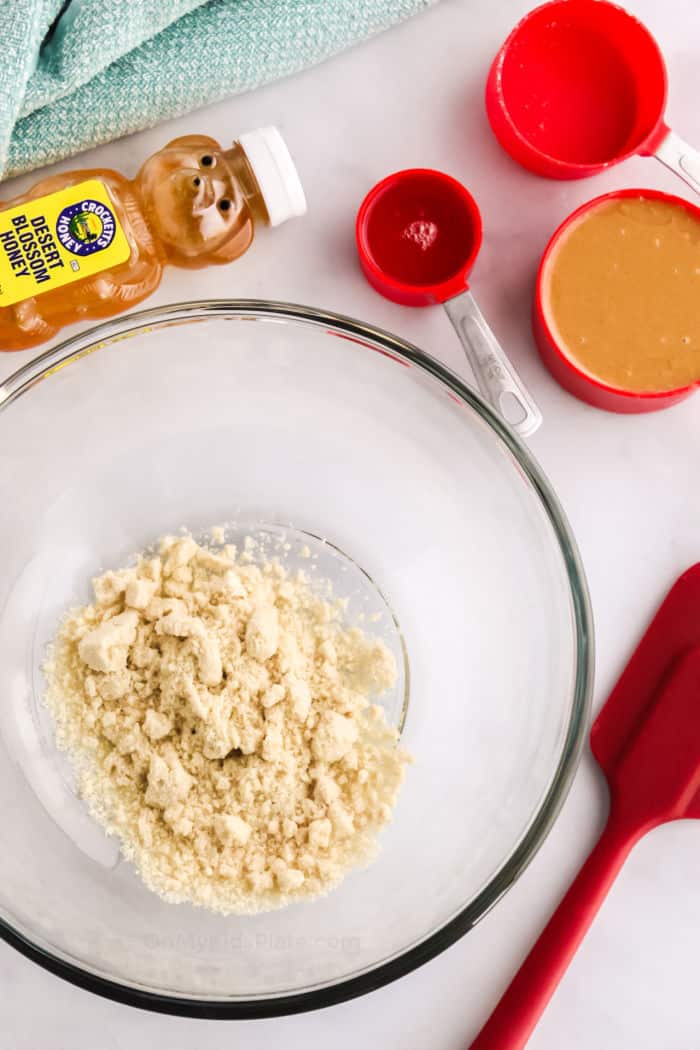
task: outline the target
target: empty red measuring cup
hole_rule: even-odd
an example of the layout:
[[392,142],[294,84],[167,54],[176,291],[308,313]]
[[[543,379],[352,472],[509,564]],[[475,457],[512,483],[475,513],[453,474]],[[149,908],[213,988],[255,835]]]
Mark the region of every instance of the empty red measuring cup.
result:
[[610,791],[610,814],[602,836],[488,1021],[471,1046],[471,1050],[521,1050],[550,999],[633,845],[647,832],[665,822],[685,818],[700,818],[700,563],[687,571],[673,586],[596,721],[591,732],[591,748],[606,777]]
[[531,435],[543,421],[540,412],[485,320],[468,288],[468,278],[481,245],[482,225],[479,210],[472,196],[458,181],[443,173],[428,169],[411,169],[392,174],[376,185],[364,199],[357,216],[356,237],[361,267],[370,284],[386,298],[406,306],[425,306],[442,303],[459,337],[475,376],[480,392],[521,436]]
[[640,22],[622,8],[603,0],[554,0],[530,12],[513,30],[493,62],[487,82],[486,104],[489,121],[502,147],[527,169],[552,178],[567,179],[589,176],[633,155],[655,156],[700,193],[700,154],[669,129],[664,119],[667,90],[666,64],[654,38]]

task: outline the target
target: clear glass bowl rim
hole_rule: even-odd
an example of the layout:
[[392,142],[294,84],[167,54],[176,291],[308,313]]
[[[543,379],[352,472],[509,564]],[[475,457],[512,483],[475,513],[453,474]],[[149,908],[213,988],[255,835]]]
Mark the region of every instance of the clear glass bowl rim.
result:
[[441,382],[447,390],[473,409],[503,442],[538,495],[556,536],[568,574],[575,630],[576,662],[571,714],[554,778],[524,837],[482,891],[449,922],[400,955],[352,977],[310,991],[247,999],[199,999],[168,995],[114,980],[37,945],[0,918],[0,937],[26,957],[77,986],[117,1002],[165,1014],[216,1019],[252,1019],[287,1015],[330,1006],[371,992],[413,971],[454,944],[490,911],[530,863],[547,836],[568,793],[583,749],[589,717],[593,684],[594,652],[592,611],[582,563],[572,531],[554,491],[531,453],[484,401],[453,372],[431,356],[396,335],[356,319],[302,305],[262,300],[221,299],[184,302],[135,312],[99,324],[60,343],[31,360],[0,383],[0,413],[59,368],[126,337],[168,324],[229,317],[255,321],[276,321],[322,329],[387,353],[411,364]]

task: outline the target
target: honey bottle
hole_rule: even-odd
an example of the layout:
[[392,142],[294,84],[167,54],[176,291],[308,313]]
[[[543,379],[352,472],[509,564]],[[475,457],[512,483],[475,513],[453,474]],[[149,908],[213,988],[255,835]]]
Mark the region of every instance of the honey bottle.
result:
[[177,138],[146,160],[134,180],[108,169],[83,170],[53,175],[35,184],[25,195],[0,204],[0,351],[30,348],[48,339],[72,322],[108,317],[135,306],[158,288],[165,265],[193,268],[230,262],[243,254],[252,244],[256,222],[275,226],[306,211],[305,198],[296,168],[280,133],[272,126],[241,135],[230,149],[224,149],[212,137],[196,135]]

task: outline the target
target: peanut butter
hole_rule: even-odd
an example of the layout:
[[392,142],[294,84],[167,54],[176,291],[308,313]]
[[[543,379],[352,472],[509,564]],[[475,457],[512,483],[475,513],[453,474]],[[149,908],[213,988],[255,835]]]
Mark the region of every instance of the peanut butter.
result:
[[603,201],[572,223],[550,254],[543,271],[543,302],[546,321],[558,344],[580,368],[609,385],[629,391],[644,392],[672,390],[700,381],[700,220],[689,205],[640,196]]

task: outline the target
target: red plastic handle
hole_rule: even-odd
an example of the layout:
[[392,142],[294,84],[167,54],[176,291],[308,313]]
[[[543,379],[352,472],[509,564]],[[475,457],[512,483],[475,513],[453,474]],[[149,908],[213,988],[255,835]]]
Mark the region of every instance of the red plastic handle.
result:
[[471,1046],[470,1050],[520,1050],[527,1042],[535,1026],[571,961],[638,835],[609,821],[600,839],[489,1019]]

